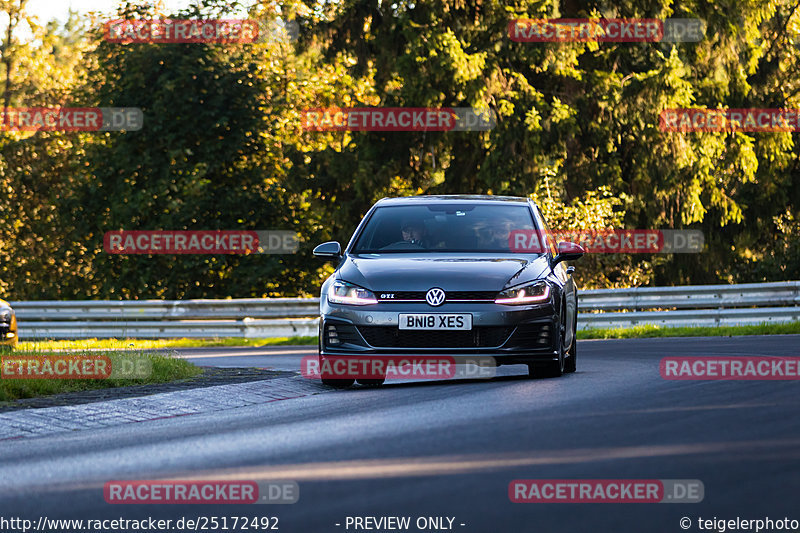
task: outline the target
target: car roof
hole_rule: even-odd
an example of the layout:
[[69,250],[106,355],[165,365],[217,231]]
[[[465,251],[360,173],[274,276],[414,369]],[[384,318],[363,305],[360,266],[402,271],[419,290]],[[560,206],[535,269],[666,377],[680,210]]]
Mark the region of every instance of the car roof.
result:
[[376,205],[413,205],[421,203],[490,203],[503,202],[526,203],[530,200],[524,197],[483,195],[421,195],[419,196],[397,197],[387,197],[378,201]]

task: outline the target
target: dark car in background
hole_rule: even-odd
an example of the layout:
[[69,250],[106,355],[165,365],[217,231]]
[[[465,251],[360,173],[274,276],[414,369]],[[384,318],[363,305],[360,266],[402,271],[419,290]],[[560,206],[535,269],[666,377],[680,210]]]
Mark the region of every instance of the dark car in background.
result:
[[[531,376],[556,377],[576,369],[577,290],[570,273],[574,270],[563,262],[581,257],[584,250],[572,243],[555,243],[549,240],[539,252],[520,253],[509,246],[511,231],[535,231],[547,236],[548,227],[534,201],[526,198],[470,195],[387,198],[378,201],[363,218],[344,251],[338,242],[330,241],[315,247],[314,256],[337,261],[335,272],[324,282],[321,290],[319,344],[320,364],[327,357],[410,354],[441,355],[489,355],[499,364],[527,364]],[[350,386],[354,379],[322,379],[333,386]]]
[[0,349],[5,348],[12,348],[16,346],[18,340],[17,323],[15,313],[8,302],[0,299]]

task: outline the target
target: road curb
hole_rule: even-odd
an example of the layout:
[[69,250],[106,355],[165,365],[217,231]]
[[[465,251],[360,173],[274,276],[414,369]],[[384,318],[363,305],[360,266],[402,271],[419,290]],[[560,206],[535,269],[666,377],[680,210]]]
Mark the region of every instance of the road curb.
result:
[[71,406],[61,406],[8,412],[0,414],[0,441],[49,435],[64,432],[103,428],[137,422],[142,422],[225,410],[303,397],[318,393],[332,391],[318,382],[296,377],[285,377],[242,383],[221,385],[155,394],[148,396],[110,400]]

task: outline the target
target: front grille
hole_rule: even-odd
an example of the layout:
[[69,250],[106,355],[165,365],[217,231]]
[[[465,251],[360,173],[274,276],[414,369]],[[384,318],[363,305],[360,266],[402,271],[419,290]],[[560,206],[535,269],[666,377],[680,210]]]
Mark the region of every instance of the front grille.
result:
[[509,341],[509,345],[514,346],[536,348],[546,348],[551,346],[551,336],[553,329],[551,323],[537,323],[533,324],[523,324],[519,325]]
[[493,302],[497,296],[497,291],[455,291],[451,292],[446,292],[446,298],[453,300],[489,300]]
[[469,331],[453,330],[416,331],[412,330],[400,330],[396,327],[388,326],[359,326],[358,330],[367,342],[373,347],[386,348],[481,348],[496,347],[502,345],[514,329],[513,327],[498,327],[488,326],[476,327]]
[[[387,291],[375,291],[379,301],[390,303],[393,301],[406,301],[410,300],[415,301],[425,302],[425,296],[427,291],[399,291],[395,292]],[[493,302],[498,294],[497,291],[446,291],[446,301],[459,300],[482,301]],[[381,298],[381,294],[394,294],[394,298],[389,299]]]

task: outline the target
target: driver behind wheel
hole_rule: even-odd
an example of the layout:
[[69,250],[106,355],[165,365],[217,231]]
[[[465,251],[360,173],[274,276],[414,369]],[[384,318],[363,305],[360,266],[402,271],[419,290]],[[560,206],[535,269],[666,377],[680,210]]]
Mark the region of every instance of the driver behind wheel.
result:
[[423,223],[418,220],[406,220],[401,223],[401,232],[403,241],[421,246],[425,246],[423,242],[426,236],[426,229]]

